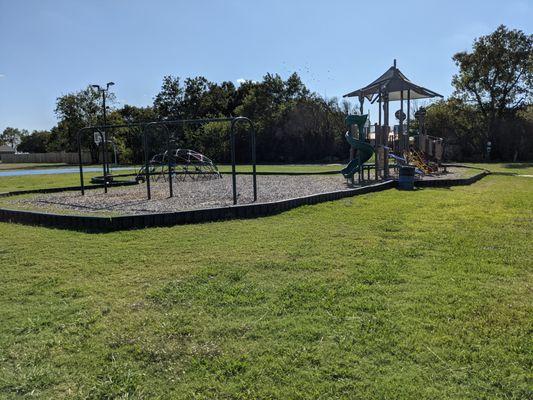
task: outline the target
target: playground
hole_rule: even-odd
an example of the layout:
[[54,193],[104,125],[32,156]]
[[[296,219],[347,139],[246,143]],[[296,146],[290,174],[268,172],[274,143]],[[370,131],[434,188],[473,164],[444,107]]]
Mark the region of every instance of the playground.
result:
[[[530,397],[532,248],[533,166],[527,163],[458,165],[445,162],[445,140],[426,134],[423,107],[415,114],[409,109],[412,99],[439,97],[437,93],[409,81],[395,65],[370,84],[346,95],[359,99],[360,111],[346,116],[344,129],[337,134],[346,141],[346,163],[307,165],[258,165],[254,121],[243,117],[165,121],[84,127],[77,134],[79,165],[72,167],[4,169],[0,181],[0,276],[0,398],[92,398],[281,399],[320,398],[468,399]],[[179,126],[225,123],[231,164],[219,165],[210,153],[179,146]],[[135,131],[143,156],[141,166],[114,167],[108,157],[116,129]],[[82,164],[82,143],[96,142],[103,158],[100,166]],[[376,122],[363,112],[366,101],[380,104]],[[398,101],[397,126],[390,120],[391,101]],[[240,166],[237,161],[245,147],[247,162]],[[248,146],[235,145],[246,137]]]
[[[349,148],[349,163],[334,174],[307,174],[258,176],[256,160],[256,134],[253,121],[245,117],[171,120],[85,127],[77,132],[79,180],[78,194],[71,188],[40,192],[34,196],[25,191],[8,193],[9,199],[0,203],[21,210],[17,215],[8,210],[4,212],[3,218],[12,221],[33,221],[35,217],[22,215],[23,211],[46,212],[42,219],[53,219],[50,213],[58,212],[63,214],[126,215],[165,213],[227,207],[257,203],[270,203],[326,194],[330,195],[319,197],[324,201],[340,198],[333,193],[366,186],[367,190],[383,190],[382,182],[406,190],[414,190],[415,182],[428,181],[448,187],[472,174],[469,170],[443,164],[445,143],[443,139],[429,136],[425,127],[425,110],[422,106],[415,114],[417,129],[411,130],[411,101],[443,96],[412,82],[398,69],[395,59],[393,65],[373,82],[344,96],[359,99],[359,114],[348,115],[345,120],[346,130],[344,136]],[[193,149],[181,148],[179,132],[190,126],[200,127],[212,123],[229,125],[229,140],[231,155],[231,179],[222,175],[214,159]],[[110,148],[116,163],[117,149],[113,140],[113,133],[120,129],[142,136],[143,165],[134,173],[121,173],[121,167],[111,173]],[[82,143],[86,143],[87,138],[92,138],[101,151],[102,174],[94,176],[87,183],[82,158]],[[243,135],[249,139],[249,155],[251,174],[244,176],[237,173],[237,139],[242,140]],[[368,115],[363,113],[365,100],[379,104],[378,120],[372,125]],[[394,113],[399,125],[390,128],[390,103],[399,100],[400,108]],[[355,195],[363,192],[351,191]]]

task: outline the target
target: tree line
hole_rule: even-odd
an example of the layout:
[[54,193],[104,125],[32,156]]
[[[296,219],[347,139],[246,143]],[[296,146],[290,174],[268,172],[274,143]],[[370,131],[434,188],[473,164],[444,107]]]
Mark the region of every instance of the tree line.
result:
[[[114,93],[108,94],[107,124],[122,124],[166,120],[246,116],[254,121],[257,134],[257,159],[261,162],[319,162],[345,160],[349,151],[343,137],[345,115],[354,111],[348,102],[324,98],[310,91],[295,72],[286,79],[276,74],[266,74],[260,82],[246,81],[237,86],[230,82],[214,83],[202,76],[184,79],[174,76],[166,76],[151,105],[146,107],[126,105],[117,108]],[[502,25],[492,33],[475,40],[471,51],[457,53],[452,57],[459,70],[452,80],[454,92],[448,99],[436,102],[427,107],[426,126],[429,134],[446,138],[449,158],[456,160],[529,160],[533,158],[533,115],[532,94],[533,72],[533,36],[518,30],[511,30]],[[83,127],[102,123],[101,97],[90,87],[57,98],[55,113],[59,122],[49,131],[29,132],[7,127],[0,136],[0,143],[8,144],[22,152],[77,151],[77,132]],[[173,126],[170,131],[176,139],[174,146],[198,150],[218,162],[229,162],[229,125],[225,123],[210,123],[199,125]],[[142,135],[138,128],[121,128],[108,132],[123,162],[139,163],[143,158]],[[167,149],[166,135],[156,129],[150,135],[151,154]],[[239,161],[246,161],[249,156],[249,138],[241,127],[237,142]],[[97,158],[98,148],[89,134],[82,138],[83,147],[91,151],[93,159]]]
[[453,59],[458,68],[458,73],[453,76],[452,83],[455,90],[450,98],[433,104],[427,108],[427,129],[430,134],[445,138],[451,156],[456,160],[489,160],[520,161],[533,160],[533,35],[528,35],[519,30],[510,30],[502,24],[492,33],[475,40],[471,52],[460,52],[454,55]]
[[[230,82],[214,83],[201,76],[183,79],[173,76],[164,76],[161,88],[150,107],[139,107],[127,105],[117,108],[114,93],[108,93],[107,124],[124,124],[164,120],[224,118],[230,116],[247,116],[253,120],[256,132],[257,160],[264,162],[303,162],[339,160],[346,157],[347,147],[340,132],[344,129],[344,117],[351,109],[347,102],[340,103],[335,99],[325,99],[308,90],[296,73],[285,79],[276,74],[266,74],[260,82],[246,81],[237,86]],[[55,110],[59,123],[49,131],[37,131],[30,134],[19,134],[19,141],[11,140],[10,144],[16,143],[18,151],[27,152],[60,151],[77,151],[77,133],[82,127],[102,124],[101,98],[90,86],[80,91],[58,97]],[[174,146],[195,149],[220,162],[230,161],[229,124],[215,122],[199,125],[175,126],[169,127],[175,140]],[[108,132],[120,155],[121,162],[139,163],[143,158],[142,133],[138,127],[114,129]],[[237,152],[242,162],[249,158],[250,138],[244,125],[238,128],[237,143]],[[156,128],[149,135],[151,154],[167,149],[167,135]],[[90,150],[96,160],[98,149],[91,135],[83,135],[82,140],[83,147]]]

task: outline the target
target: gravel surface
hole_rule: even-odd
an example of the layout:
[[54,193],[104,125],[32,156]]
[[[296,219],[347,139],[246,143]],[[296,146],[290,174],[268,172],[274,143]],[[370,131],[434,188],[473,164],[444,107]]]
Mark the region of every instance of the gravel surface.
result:
[[[148,201],[145,184],[110,188],[108,193],[104,194],[103,189],[86,190],[86,196],[81,196],[78,191],[36,195],[12,200],[8,203],[27,209],[36,209],[44,211],[104,215],[142,214],[222,207],[232,205],[232,194],[231,175],[225,175],[220,179],[197,181],[174,181],[174,197],[168,198],[169,191],[168,182],[160,181],[151,183],[152,199]],[[349,188],[344,178],[340,175],[257,175],[258,202],[269,202],[327,192],[342,190]],[[252,175],[237,175],[238,204],[253,203]],[[434,176],[425,176],[424,179],[445,179],[465,177],[465,169],[448,168],[448,173]]]
[[[84,213],[96,213],[100,214],[108,212],[123,214],[137,214],[178,211],[196,209],[220,207],[232,205],[232,188],[230,175],[224,175],[221,179],[198,181],[174,182],[174,197],[168,198],[169,191],[168,182],[151,182],[152,200],[147,200],[146,184],[122,187],[112,187],[107,194],[103,194],[103,189],[87,190],[85,196],[81,196],[78,192],[67,192],[39,195],[14,201],[14,203],[41,209],[45,208],[50,209],[74,210]],[[347,189],[346,181],[339,175],[312,176],[308,175],[294,176],[257,176],[258,202],[269,202],[314,194]],[[252,176],[242,176],[237,176],[238,204],[244,204],[253,202]]]

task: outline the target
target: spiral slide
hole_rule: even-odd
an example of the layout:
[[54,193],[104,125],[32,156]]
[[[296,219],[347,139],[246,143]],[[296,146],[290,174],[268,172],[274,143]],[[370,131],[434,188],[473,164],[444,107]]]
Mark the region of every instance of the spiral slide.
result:
[[363,141],[356,139],[347,130],[345,137],[348,142],[357,152],[355,158],[349,162],[349,163],[341,172],[345,178],[349,179],[353,179],[354,175],[359,169],[362,165],[370,159],[374,153],[374,149],[372,145]]

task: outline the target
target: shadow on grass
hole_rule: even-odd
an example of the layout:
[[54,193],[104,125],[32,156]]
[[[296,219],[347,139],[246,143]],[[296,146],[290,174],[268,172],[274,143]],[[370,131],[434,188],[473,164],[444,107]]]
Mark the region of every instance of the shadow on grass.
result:
[[491,172],[491,175],[504,176],[515,176],[518,174],[515,172]]
[[503,166],[504,168],[513,169],[522,169],[529,168],[533,167],[533,163],[529,162],[525,163],[516,163],[504,164]]

